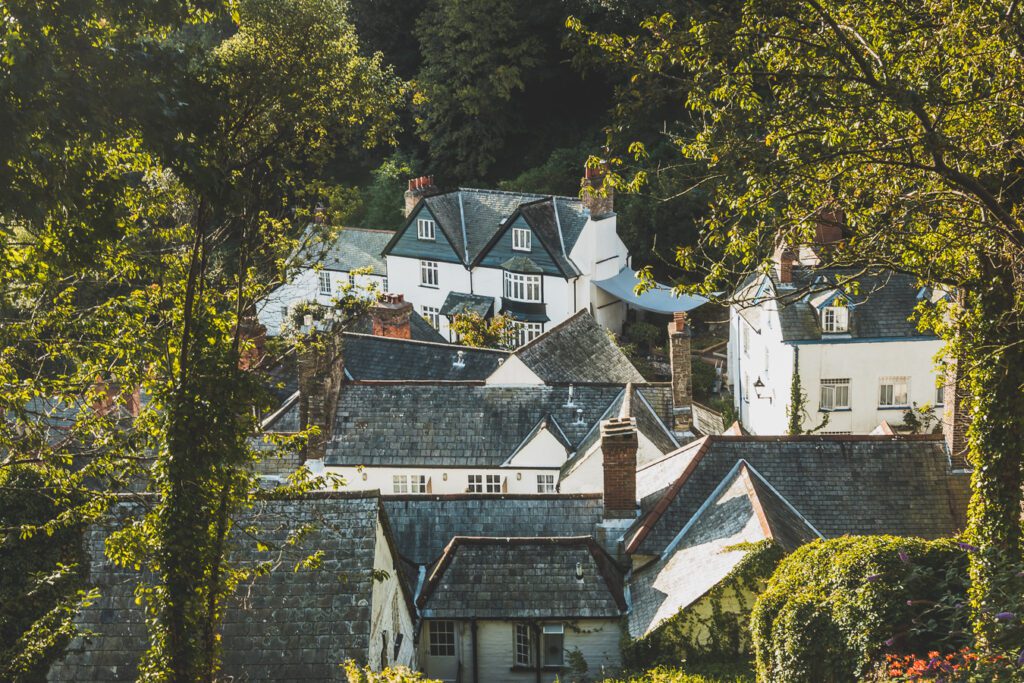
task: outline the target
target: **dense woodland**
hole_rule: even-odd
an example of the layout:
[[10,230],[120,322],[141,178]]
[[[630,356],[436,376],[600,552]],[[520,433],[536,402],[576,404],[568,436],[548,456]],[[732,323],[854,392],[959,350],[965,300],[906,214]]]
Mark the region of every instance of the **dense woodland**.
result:
[[[667,2],[611,0],[258,0],[137,3],[133,0],[5,0],[0,7],[0,459],[0,679],[37,680],[71,632],[70,619],[92,596],[78,563],[80,525],[104,519],[117,491],[141,484],[155,494],[150,512],[114,536],[106,550],[113,561],[147,570],[157,582],[139,590],[151,639],[141,670],[144,680],[209,681],[218,679],[218,625],[226,596],[252,573],[227,564],[225,550],[235,515],[259,496],[252,465],[259,456],[249,441],[269,400],[248,363],[246,329],[255,302],[293,271],[287,255],[319,206],[334,224],[395,228],[407,177],[430,172],[439,183],[575,195],[584,162],[593,156],[615,194],[619,229],[638,262],[658,278],[708,293],[729,291],[744,276],[765,266],[777,244],[806,241],[822,209],[842,214],[846,241],[832,265],[897,269],[953,296],[921,314],[921,325],[943,335],[973,418],[969,434],[973,497],[964,539],[919,548],[920,563],[911,567],[896,541],[843,542],[794,553],[771,578],[756,621],[757,665],[763,680],[854,680],[850,670],[926,652],[897,651],[882,637],[896,626],[904,582],[877,581],[872,567],[945,577],[937,615],[922,632],[937,652],[955,651],[960,680],[1020,680],[1024,575],[1021,512],[1024,477],[1024,116],[1024,18],[1013,0]],[[281,453],[296,453],[313,434],[272,443]],[[285,492],[298,494],[324,484],[300,475]],[[343,302],[342,323],[360,312],[351,299]]]

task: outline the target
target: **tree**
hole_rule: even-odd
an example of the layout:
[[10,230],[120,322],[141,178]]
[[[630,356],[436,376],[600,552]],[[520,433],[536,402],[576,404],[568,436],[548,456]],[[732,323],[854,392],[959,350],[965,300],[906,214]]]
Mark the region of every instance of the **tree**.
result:
[[[1022,10],[1016,2],[970,0],[958,3],[821,0],[750,0],[741,4],[699,8],[684,22],[667,15],[651,18],[632,36],[586,34],[589,41],[635,72],[638,82],[656,82],[686,98],[680,125],[669,129],[683,157],[703,161],[707,170],[692,179],[712,194],[711,207],[699,239],[679,250],[679,264],[702,273],[705,293],[728,286],[761,267],[777,243],[806,244],[823,212],[841,216],[846,241],[825,264],[863,269],[890,268],[918,275],[922,284],[951,293],[950,300],[922,304],[922,324],[943,334],[969,398],[972,421],[969,434],[973,492],[968,532],[982,551],[972,555],[972,595],[979,638],[991,633],[990,600],[998,585],[1021,592],[1021,577],[998,576],[993,568],[1000,553],[1016,561],[1022,555],[1021,492],[1024,481],[1024,314],[1024,208],[1019,181],[1024,139],[1017,104],[1024,94]],[[643,183],[642,146],[612,160],[609,183],[629,188]]]
[[[85,2],[37,13],[34,3],[4,5],[0,42],[4,100],[0,120],[18,120],[17,110],[25,104],[27,118],[9,133],[1,165],[13,189],[0,206],[3,310],[0,409],[8,417],[0,429],[1,467],[35,466],[62,502],[82,492],[86,501],[65,507],[57,517],[21,531],[47,531],[96,518],[134,476],[160,495],[152,512],[121,534],[110,547],[116,561],[144,565],[159,578],[155,586],[139,590],[148,610],[151,646],[140,672],[145,679],[212,680],[217,672],[217,631],[223,600],[240,576],[224,561],[232,514],[250,502],[254,487],[250,438],[259,432],[254,416],[265,400],[257,374],[241,367],[246,319],[274,281],[285,277],[284,260],[311,211],[291,204],[309,177],[329,158],[389,139],[402,86],[376,57],[362,57],[342,0],[245,0],[240,3],[194,3],[185,8]],[[138,387],[148,400],[133,421],[120,419]],[[24,87],[34,77],[41,96]]]
[[455,175],[457,179],[480,179],[486,175],[503,146],[505,137],[517,126],[517,98],[524,88],[525,72],[539,63],[536,54],[542,47],[536,37],[525,30],[523,15],[516,3],[509,0],[482,2],[478,0],[433,0],[419,20],[416,31],[423,57],[423,65],[417,76],[418,96],[418,130],[428,144],[432,164]]
[[486,319],[475,313],[464,313],[455,315],[451,323],[451,330],[464,345],[474,347],[509,349],[516,349],[518,337],[518,329],[515,322],[507,316],[499,315]]

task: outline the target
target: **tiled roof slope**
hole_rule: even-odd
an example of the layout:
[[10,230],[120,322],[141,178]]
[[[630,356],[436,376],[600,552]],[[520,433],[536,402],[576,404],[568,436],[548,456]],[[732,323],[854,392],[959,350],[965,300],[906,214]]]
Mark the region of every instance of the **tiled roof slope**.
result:
[[[230,558],[241,566],[276,558],[278,551],[258,552],[255,539],[275,548],[285,548],[284,567],[239,588],[226,611],[222,631],[223,675],[238,681],[341,681],[345,676],[337,665],[349,657],[364,661],[368,652],[373,571],[379,499],[376,493],[325,493],[301,500],[260,502],[235,527],[256,526],[255,538],[243,533],[233,534]],[[148,645],[142,607],[135,604],[134,588],[141,575],[130,568],[116,567],[105,558],[102,544],[112,529],[97,526],[89,528],[85,541],[90,557],[90,581],[100,589],[101,599],[81,612],[75,624],[97,635],[75,638],[49,673],[50,681],[134,681],[138,659]],[[317,551],[323,552],[321,569],[292,571],[295,562]],[[283,545],[288,535],[308,523],[313,528],[293,547]],[[133,504],[118,505],[122,522],[137,511]]]
[[[475,348],[462,346],[350,333],[345,333],[343,349],[346,375],[355,380],[471,380],[484,381],[511,353],[506,351]],[[457,363],[461,352],[461,365]]]
[[[463,263],[470,264],[477,259],[505,221],[513,214],[520,205],[550,198],[543,195],[468,188],[461,189],[427,197],[423,200],[435,217]],[[580,235],[588,218],[579,199],[567,197],[559,197],[559,214],[568,253]],[[463,214],[465,218],[465,241],[462,232],[462,218]]]
[[[382,384],[356,384],[343,385],[339,396],[332,439],[327,443],[326,465],[498,467],[513,453],[543,418],[554,419],[571,444],[578,444],[624,388],[616,385],[585,385],[574,388],[574,408],[565,408],[568,395],[567,387],[541,385],[513,386],[396,383]],[[551,465],[561,466],[565,454]],[[577,421],[577,410],[581,410],[582,421]]]
[[[793,269],[793,288],[781,287],[773,270],[770,274],[778,301],[781,333],[784,341],[810,341],[823,339],[818,312],[811,300],[846,283],[855,284],[857,292],[846,296],[850,303],[849,334],[827,335],[823,338],[840,341],[845,337],[856,339],[895,338],[933,338],[933,335],[920,332],[911,318],[918,303],[917,295],[919,288],[914,277],[890,271],[861,274],[859,270],[847,268],[822,268],[798,267]],[[760,307],[750,303],[740,304],[740,313],[755,329],[759,329],[762,318]],[[739,298],[750,299],[761,276],[753,277],[740,288]]]
[[724,579],[747,553],[735,547],[742,543],[751,543],[771,538],[789,551],[819,536],[744,462],[740,460],[719,484],[691,521],[674,540],[667,553],[657,561],[637,571],[629,582],[633,602],[629,617],[629,629],[631,637],[640,637],[656,629],[662,622],[699,599]]
[[310,229],[305,237],[306,243],[300,248],[300,255],[310,266],[320,262],[325,269],[348,272],[358,269],[370,268],[371,275],[387,276],[386,262],[382,254],[384,248],[394,236],[394,231],[346,227],[342,227],[337,232],[333,241],[326,245]]
[[[568,257],[586,222],[587,218],[581,203],[561,198],[555,199],[546,199],[522,205],[519,209],[524,218],[551,254],[560,271],[567,277],[578,275],[580,271]],[[563,239],[565,243],[563,254],[562,245]],[[554,215],[557,207],[558,215]]]
[[847,534],[872,534],[881,533],[932,538],[950,535],[964,526],[970,476],[951,471],[943,440],[931,437],[845,436],[755,437],[751,436],[709,436],[696,445],[685,446],[688,460],[684,470],[640,521],[629,537],[628,553],[660,554],[739,459],[746,460],[825,537]]
[[[625,611],[621,574],[611,560],[590,536],[563,538],[476,538],[456,537],[447,547],[443,556],[431,573],[418,600],[424,618],[488,618],[511,619],[578,618],[613,618],[621,616]],[[582,571],[582,578],[577,580],[577,567]]]
[[495,298],[488,296],[452,291],[447,296],[438,313],[444,316],[452,316],[469,313],[478,315],[486,318],[493,310]]
[[516,351],[516,355],[544,382],[581,383],[634,382],[641,383],[646,381],[621,350],[613,343],[605,329],[597,324],[588,311],[582,310]]
[[382,496],[383,506],[394,534],[398,552],[407,560],[418,565],[432,564],[438,559],[449,542],[456,536],[475,536],[498,537],[533,536],[553,537],[590,535],[603,516],[603,501],[600,494],[575,494],[499,495],[458,495]]

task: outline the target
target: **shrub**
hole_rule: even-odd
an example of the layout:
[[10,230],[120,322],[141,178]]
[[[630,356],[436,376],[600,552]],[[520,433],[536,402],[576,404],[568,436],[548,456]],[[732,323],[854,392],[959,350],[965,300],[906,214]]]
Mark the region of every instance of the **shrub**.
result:
[[747,668],[740,666],[712,666],[684,671],[680,669],[660,667],[639,673],[627,678],[609,679],[601,683],[754,683],[754,678]]
[[866,676],[885,651],[905,652],[926,652],[941,642],[956,650],[968,642],[966,615],[961,610],[941,608],[966,599],[967,554],[951,540],[927,541],[918,539],[881,536],[877,537],[848,537],[814,542],[799,549],[781,563],[753,609],[751,624],[758,679],[782,683],[808,682],[821,683],[855,681]]
[[361,667],[351,660],[347,660],[343,666],[349,683],[442,683],[432,679],[427,679],[421,674],[403,666],[390,667],[379,671],[374,671],[368,667]]
[[695,357],[691,360],[691,367],[692,389],[694,397],[705,401],[713,397],[715,384],[717,379],[717,374],[714,367],[708,363]]

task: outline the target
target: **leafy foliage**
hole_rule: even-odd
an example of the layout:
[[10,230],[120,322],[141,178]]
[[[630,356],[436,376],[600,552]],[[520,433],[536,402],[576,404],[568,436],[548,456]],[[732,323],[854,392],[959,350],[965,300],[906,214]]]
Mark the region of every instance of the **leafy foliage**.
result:
[[347,660],[343,667],[349,683],[441,683],[432,679],[427,679],[421,674],[404,667],[391,667],[378,671],[374,671],[369,667],[359,667],[353,660]]
[[510,317],[503,315],[497,315],[486,319],[475,313],[455,314],[451,324],[451,330],[465,346],[488,348],[513,349],[517,347],[518,331],[516,324]]
[[951,540],[925,541],[918,539],[881,536],[877,537],[843,537],[826,541],[819,540],[800,548],[782,562],[753,609],[751,624],[759,678],[780,682],[855,681],[868,674],[883,653],[927,650],[944,641],[952,648],[963,646],[969,638],[967,614],[933,609],[938,605],[965,598],[967,587],[967,554]]
[[632,676],[605,680],[603,683],[753,683],[754,677],[745,667],[739,666],[726,667],[713,665],[692,667],[687,666],[685,670],[666,667],[656,667]]

